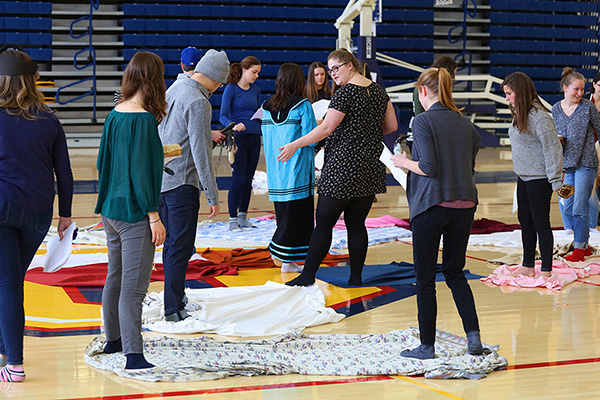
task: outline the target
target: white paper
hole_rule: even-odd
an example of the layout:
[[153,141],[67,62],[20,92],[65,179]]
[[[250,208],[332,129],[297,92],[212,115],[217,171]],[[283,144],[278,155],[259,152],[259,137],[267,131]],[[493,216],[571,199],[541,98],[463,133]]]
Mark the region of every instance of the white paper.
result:
[[[517,186],[515,186],[513,197],[513,214],[517,211],[518,207],[517,194]],[[560,202],[563,199],[559,199]]]
[[324,150],[322,147],[315,156],[315,168],[318,170],[322,170],[324,162]]
[[384,148],[380,157],[380,160],[390,171],[395,180],[400,184],[406,192],[407,180],[407,173],[400,168],[394,166],[391,158],[393,155],[391,151],[384,144]]
[[74,221],[63,233],[63,240],[57,235],[49,240],[47,246],[46,260],[43,268],[44,272],[54,272],[57,270],[67,262],[71,255],[73,238],[73,233],[76,227],[76,223]]
[[263,118],[263,111],[262,107],[258,109],[251,118],[251,120],[253,119],[257,119],[262,120]]
[[327,112],[330,102],[330,100],[322,99],[312,104],[312,105],[316,120],[322,120]]

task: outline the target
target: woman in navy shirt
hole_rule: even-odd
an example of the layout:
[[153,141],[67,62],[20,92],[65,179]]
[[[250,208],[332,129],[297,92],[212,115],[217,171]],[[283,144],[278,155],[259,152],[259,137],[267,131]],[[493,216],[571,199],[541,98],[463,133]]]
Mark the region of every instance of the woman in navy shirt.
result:
[[261,119],[251,119],[261,104],[260,99],[261,93],[259,87],[254,83],[258,77],[261,69],[261,63],[256,57],[248,56],[240,62],[231,65],[226,87],[223,94],[220,115],[220,122],[226,126],[233,122],[237,125],[234,126],[236,147],[235,160],[232,166],[232,183],[228,196],[228,204],[230,219],[230,230],[234,231],[254,227],[247,220],[247,215],[251,194],[251,184],[259,160],[261,144]]
[[23,285],[26,272],[38,248],[49,230],[52,219],[54,195],[54,178],[56,174],[59,203],[58,233],[62,241],[64,230],[71,225],[71,208],[73,189],[73,180],[64,130],[57,118],[45,104],[43,96],[36,87],[35,81],[39,78],[38,67],[26,53],[19,51],[7,51],[0,54],[0,305],[0,382],[19,382],[26,379],[23,367],[24,301]]

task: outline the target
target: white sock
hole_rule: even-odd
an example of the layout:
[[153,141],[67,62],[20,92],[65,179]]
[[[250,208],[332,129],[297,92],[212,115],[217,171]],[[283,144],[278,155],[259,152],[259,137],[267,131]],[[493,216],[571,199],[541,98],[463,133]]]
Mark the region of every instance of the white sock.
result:
[[294,262],[284,262],[281,267],[281,272],[302,272],[303,268],[303,266],[299,265]]

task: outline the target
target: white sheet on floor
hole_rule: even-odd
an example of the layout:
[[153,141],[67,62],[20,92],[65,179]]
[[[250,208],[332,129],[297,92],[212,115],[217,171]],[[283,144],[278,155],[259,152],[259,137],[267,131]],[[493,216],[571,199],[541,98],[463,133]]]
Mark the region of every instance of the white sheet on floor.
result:
[[[511,232],[497,232],[489,234],[476,234],[470,236],[468,244],[472,246],[476,245],[489,246],[522,248],[521,230],[516,230]],[[554,242],[555,245],[565,245],[573,242],[573,234],[562,230],[553,230]],[[589,244],[595,247],[600,245],[600,231],[590,231]]]
[[261,286],[253,286],[199,289],[185,289],[189,301],[186,309],[193,316],[177,323],[164,321],[163,300],[163,293],[149,293],[144,302],[142,317],[144,327],[153,331],[172,334],[211,333],[242,337],[284,334],[301,330],[307,327],[341,321],[345,316],[336,312],[331,308],[325,307],[325,297],[317,285],[306,287],[291,287],[273,282],[268,282]]

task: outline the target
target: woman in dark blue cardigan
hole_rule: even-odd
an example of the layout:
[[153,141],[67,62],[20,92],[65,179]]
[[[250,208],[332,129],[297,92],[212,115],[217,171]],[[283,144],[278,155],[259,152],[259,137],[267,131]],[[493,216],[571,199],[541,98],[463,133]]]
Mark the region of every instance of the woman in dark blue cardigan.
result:
[[476,157],[481,139],[472,123],[461,115],[452,98],[452,77],[444,68],[430,68],[421,74],[416,84],[419,94],[419,99],[426,111],[418,115],[413,122],[414,141],[412,151],[412,160],[408,159],[406,153],[393,156],[394,166],[409,169],[407,192],[413,236],[413,256],[416,270],[418,315],[421,345],[415,349],[402,351],[402,356],[423,359],[434,358],[437,309],[435,283],[439,245],[443,237],[442,270],[462,320],[464,329],[468,339],[468,353],[479,356],[483,351],[479,331],[479,325],[473,295],[464,273],[466,250],[478,198],[473,176]]

